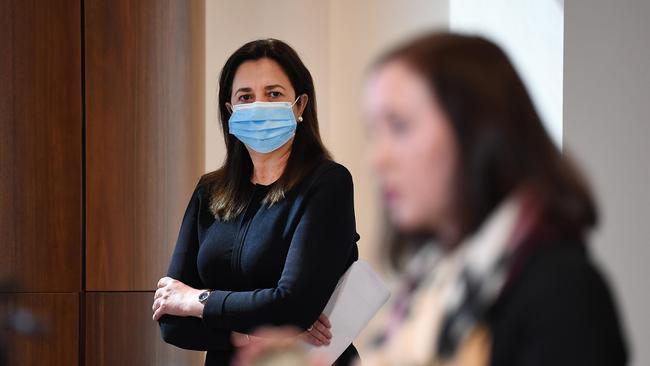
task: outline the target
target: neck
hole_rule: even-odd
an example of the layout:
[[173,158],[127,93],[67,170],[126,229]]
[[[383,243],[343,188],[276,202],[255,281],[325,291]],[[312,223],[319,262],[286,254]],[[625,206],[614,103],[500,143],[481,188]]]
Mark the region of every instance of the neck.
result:
[[274,151],[269,153],[259,153],[249,148],[249,154],[253,164],[253,174],[251,178],[252,183],[268,185],[276,181],[282,176],[290,155],[292,143],[291,142],[286,144]]

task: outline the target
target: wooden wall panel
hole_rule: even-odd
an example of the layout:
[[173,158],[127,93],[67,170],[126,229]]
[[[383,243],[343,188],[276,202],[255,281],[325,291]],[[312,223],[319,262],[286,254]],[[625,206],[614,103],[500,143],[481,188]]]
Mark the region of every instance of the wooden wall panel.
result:
[[8,364],[14,366],[40,365],[63,366],[77,365],[79,361],[79,294],[75,293],[58,293],[40,294],[22,293],[20,294],[4,294],[0,296],[0,313],[4,317],[10,310],[14,312],[22,309],[31,312],[38,321],[42,323],[44,331],[41,335],[35,336],[16,335],[15,333],[9,333],[7,348],[8,356]]
[[157,281],[166,271],[182,217],[192,191],[204,168],[204,2],[177,0],[85,0],[85,44],[87,128],[87,267],[87,291],[140,291],[154,289]]
[[35,1],[1,0],[0,5],[0,280],[9,277],[19,282],[20,291],[39,292],[73,292],[81,289],[82,185],[82,137],[80,4],[78,0]]
[[86,321],[85,364],[94,366],[133,365],[145,366],[186,365],[202,365],[204,360],[204,353],[200,352],[183,350],[167,344],[162,341],[157,323],[152,320],[151,306],[153,298],[153,292],[131,292],[127,293],[86,293]]
[[165,273],[190,193],[204,169],[204,0],[0,0],[0,282],[8,278],[18,280],[18,293],[0,293],[0,321],[10,309],[24,308],[44,322],[47,331],[42,337],[9,337],[10,365],[52,365],[155,365],[202,364],[203,353],[179,350],[161,341],[157,324],[151,320],[152,292],[136,292],[155,288],[156,280]]

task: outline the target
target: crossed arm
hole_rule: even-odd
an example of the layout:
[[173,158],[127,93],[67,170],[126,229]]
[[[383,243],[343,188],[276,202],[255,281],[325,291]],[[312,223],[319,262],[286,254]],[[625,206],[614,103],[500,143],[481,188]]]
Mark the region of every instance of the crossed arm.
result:
[[301,334],[304,340],[317,345],[328,344],[331,337],[329,320],[321,312],[345,269],[356,243],[351,175],[344,169],[332,169],[324,173],[311,195],[293,236],[281,278],[276,287],[245,291],[227,291],[213,290],[205,306],[198,301],[198,295],[205,289],[198,275],[196,264],[198,249],[197,227],[198,199],[195,191],[186,211],[168,275],[159,281],[152,308],[154,312],[153,319],[159,321],[163,338],[167,342],[183,348],[205,350],[226,350],[256,340],[245,334],[262,325],[292,325],[307,331]]

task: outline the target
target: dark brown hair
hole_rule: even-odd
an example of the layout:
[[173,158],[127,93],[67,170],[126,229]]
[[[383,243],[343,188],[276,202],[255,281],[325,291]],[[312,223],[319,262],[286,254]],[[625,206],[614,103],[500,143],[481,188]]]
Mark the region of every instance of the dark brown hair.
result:
[[[474,232],[500,202],[517,189],[524,187],[531,189],[540,201],[543,211],[543,220],[552,220],[579,232],[597,224],[597,210],[589,188],[575,167],[556,147],[547,133],[523,83],[505,53],[495,44],[481,37],[458,35],[447,33],[434,33],[420,37],[389,52],[377,61],[375,69],[391,61],[403,62],[428,82],[450,123],[459,147],[459,165],[456,179],[455,206],[461,239]],[[388,241],[389,257],[393,265],[399,264],[406,253],[410,253],[422,243],[420,234],[416,240],[406,240],[406,244],[397,240]]]
[[216,218],[226,221],[235,217],[243,211],[250,191],[249,186],[253,169],[253,165],[245,145],[229,133],[228,122],[231,113],[225,105],[231,100],[233,79],[239,66],[246,61],[267,58],[277,62],[289,78],[297,96],[304,94],[308,95],[308,102],[302,115],[303,120],[297,127],[290,156],[282,176],[273,184],[264,200],[265,204],[271,205],[277,202],[321,161],[325,159],[330,159],[330,155],[321,141],[318,124],[315,93],[312,76],[295,51],[287,43],[274,39],[263,39],[247,43],[234,52],[226,62],[220,74],[218,99],[222,132],[226,146],[226,158],[223,165],[217,170],[206,175],[203,181],[209,188],[211,200],[210,209]]

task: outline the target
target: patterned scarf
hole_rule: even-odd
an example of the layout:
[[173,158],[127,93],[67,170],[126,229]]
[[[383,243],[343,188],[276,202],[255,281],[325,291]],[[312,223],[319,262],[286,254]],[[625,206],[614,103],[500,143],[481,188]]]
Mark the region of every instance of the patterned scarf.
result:
[[[477,329],[482,329],[486,313],[496,300],[507,279],[510,260],[518,234],[521,218],[521,200],[514,196],[502,203],[473,235],[465,240],[451,252],[444,252],[439,246],[432,243],[423,247],[413,258],[401,277],[401,288],[393,299],[390,313],[384,329],[374,340],[369,348],[369,356],[364,358],[364,365],[415,365],[465,364],[451,361],[458,358],[459,349],[475,335]],[[480,337],[483,343],[489,344],[486,337]]]

